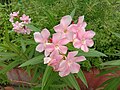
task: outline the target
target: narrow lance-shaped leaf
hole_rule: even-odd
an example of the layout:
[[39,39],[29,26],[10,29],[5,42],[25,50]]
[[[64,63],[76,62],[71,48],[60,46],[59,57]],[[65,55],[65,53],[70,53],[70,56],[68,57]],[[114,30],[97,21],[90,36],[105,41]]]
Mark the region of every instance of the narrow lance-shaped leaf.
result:
[[120,60],[112,60],[114,61],[110,61],[100,64],[103,65],[114,65],[112,66],[116,65],[120,65]]
[[81,55],[88,57],[98,57],[103,56],[108,57],[106,55],[96,50],[92,49],[91,48],[89,52],[88,52],[79,51],[78,55],[82,56]]
[[8,65],[3,69],[0,71],[0,73],[5,73],[10,70],[22,63],[21,61],[17,60],[15,61],[14,61]]
[[49,78],[51,73],[52,73],[52,68],[49,66],[47,66],[44,73],[42,81],[42,86],[41,90],[44,90],[44,88]]
[[73,18],[75,14],[76,8],[74,9],[73,10],[70,15],[72,18]]
[[70,82],[73,87],[77,90],[80,90],[80,88],[73,74],[71,74],[65,77],[68,81],[69,82]]
[[84,74],[81,69],[80,70],[77,74],[78,76],[81,80],[86,86],[87,87],[88,87],[86,79],[84,75]]
[[52,26],[56,25],[56,21],[51,13],[47,10],[43,9],[44,10],[44,14],[49,18],[51,26]]
[[37,64],[43,62],[43,60],[42,60],[44,56],[42,54],[29,60],[19,66],[20,67],[24,67],[25,66]]
[[31,28],[31,31],[39,32],[41,30],[31,24],[27,24],[24,26],[27,26],[30,30]]
[[24,53],[26,50],[26,46],[22,37],[21,38],[21,45]]

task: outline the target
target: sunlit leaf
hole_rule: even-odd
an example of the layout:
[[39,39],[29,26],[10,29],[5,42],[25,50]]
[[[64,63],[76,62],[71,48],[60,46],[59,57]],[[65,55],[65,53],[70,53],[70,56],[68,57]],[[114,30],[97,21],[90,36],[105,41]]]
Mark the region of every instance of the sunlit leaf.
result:
[[29,60],[19,66],[20,67],[24,67],[25,66],[37,64],[43,62],[43,60],[42,60],[44,56],[42,54]]
[[88,87],[86,79],[84,75],[84,74],[81,69],[80,70],[77,74],[78,76],[81,80],[86,86],[87,87]]
[[90,49],[89,52],[84,52],[80,50],[78,54],[78,55],[82,55],[88,57],[99,57],[103,56],[108,57],[106,55],[96,50],[92,49]]
[[100,64],[103,65],[120,65],[120,60],[112,60],[114,61],[110,61]]

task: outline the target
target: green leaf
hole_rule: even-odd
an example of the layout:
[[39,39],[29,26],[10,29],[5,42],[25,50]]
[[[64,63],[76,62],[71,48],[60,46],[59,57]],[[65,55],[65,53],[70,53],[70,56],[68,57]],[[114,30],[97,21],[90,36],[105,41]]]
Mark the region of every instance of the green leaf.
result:
[[0,52],[0,62],[5,60],[9,60],[17,56],[17,54],[9,52]]
[[76,8],[74,9],[73,10],[70,15],[72,18],[73,18],[75,14]]
[[48,81],[50,76],[52,72],[52,68],[49,66],[47,66],[44,73],[42,81],[42,89],[40,90],[44,90],[44,88],[46,85],[47,81]]
[[48,80],[47,81],[46,86],[45,84],[44,90],[48,90],[48,89],[50,86],[51,84],[52,86],[54,81],[59,81],[59,78],[58,73],[52,71],[50,75]]
[[8,65],[3,69],[0,71],[0,73],[5,73],[10,70],[22,63],[21,61],[17,60],[15,61],[14,61]]
[[103,65],[112,65],[115,66],[113,65],[117,66],[115,65],[120,65],[120,60],[112,60],[114,61],[110,61],[100,64]]
[[27,26],[30,30],[31,28],[31,31],[39,32],[41,30],[39,29],[34,26],[30,24],[26,24],[25,26]]
[[113,33],[116,37],[120,38],[120,34],[118,33],[112,32],[112,35]]
[[26,46],[24,42],[23,38],[21,38],[21,45],[24,53],[26,50]]
[[77,90],[80,90],[80,88],[73,74],[71,74],[65,77],[68,81],[69,82],[70,82],[73,87]]
[[37,64],[43,62],[43,60],[42,60],[44,56],[42,53],[41,55],[40,55],[29,60],[19,66],[20,67],[24,67],[25,66]]
[[80,70],[77,74],[78,76],[81,80],[86,86],[87,88],[88,86],[85,76],[84,75],[84,74],[81,69]]
[[51,26],[52,26],[56,25],[56,21],[53,16],[49,11],[44,9],[44,14],[49,18]]
[[13,57],[17,55],[16,53],[8,52],[0,52],[0,56],[4,57],[8,57],[9,56]]
[[106,85],[108,86],[105,86],[104,90],[117,90],[117,88],[120,84],[120,77],[116,77],[109,80],[111,81]]
[[110,68],[110,70],[108,69],[102,70],[98,75],[97,73],[97,77],[110,73],[116,73],[116,71],[120,70],[120,68],[115,68],[113,69],[112,67],[112,71]]
[[91,48],[89,52],[87,52],[79,51],[78,55],[81,56],[82,55],[88,57],[98,57],[103,56],[108,57],[106,55],[96,50],[92,49]]

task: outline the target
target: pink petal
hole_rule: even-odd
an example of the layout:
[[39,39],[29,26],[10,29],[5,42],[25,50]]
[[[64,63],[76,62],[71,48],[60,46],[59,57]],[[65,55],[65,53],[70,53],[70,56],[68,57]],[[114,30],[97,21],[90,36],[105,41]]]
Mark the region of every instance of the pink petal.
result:
[[54,50],[50,55],[51,58],[55,58],[56,55],[59,55],[59,52],[56,50]]
[[72,20],[72,17],[69,15],[65,15],[67,16],[62,17],[62,20],[61,18],[60,24],[62,24],[65,30],[66,28],[67,30],[68,24],[69,26]]
[[80,62],[85,60],[87,59],[83,56],[78,56],[80,57],[75,57],[75,62]]
[[88,52],[89,50],[87,46],[86,45],[82,45],[81,48],[81,50],[85,51],[83,52]]
[[84,31],[80,31],[76,34],[78,35],[78,39],[82,40],[84,37],[83,37],[86,32]]
[[86,21],[85,23],[84,21],[81,25],[81,28],[84,30],[87,25]]
[[54,27],[55,32],[64,32],[64,29],[62,25],[60,24],[59,24],[55,26]]
[[53,66],[57,64],[58,63],[56,59],[52,59],[49,64],[51,66]]
[[36,51],[41,52],[44,50],[44,44],[39,44],[38,46],[37,44]]
[[65,66],[66,68],[67,64],[66,60],[62,60],[64,61],[61,61],[59,67],[59,71],[63,70]]
[[60,60],[64,57],[62,55],[59,55],[55,56],[56,60]]
[[60,41],[61,38],[62,40],[62,33],[55,33],[56,34],[53,34],[52,41],[55,45],[56,44]]
[[59,45],[65,45],[69,43],[69,40],[65,38],[63,40],[62,38],[59,42]]
[[90,31],[86,31],[84,37],[87,38],[93,38],[95,36],[95,32],[91,30]]
[[83,23],[84,19],[84,16],[80,16],[78,20],[78,24],[79,24]]
[[53,51],[55,47],[53,43],[47,43],[46,46],[45,50],[49,51],[47,52],[52,52]]
[[34,35],[34,39],[35,41],[41,43],[39,42],[43,42],[43,38],[41,34],[39,32],[35,32]]
[[59,50],[62,54],[66,54],[68,49],[66,46],[59,46]]
[[78,49],[81,47],[82,43],[81,44],[80,40],[76,39],[73,41],[73,46]]
[[70,72],[73,73],[78,73],[80,69],[80,65],[74,62],[75,63],[71,64],[70,68]]
[[74,33],[73,32],[70,32],[66,33],[66,38],[71,42],[72,42],[74,37]]
[[74,57],[78,54],[78,51],[72,51],[74,52],[69,52],[67,58],[70,59]]
[[50,35],[50,33],[47,29],[43,29],[41,32],[42,37],[47,40]]
[[94,44],[93,40],[91,39],[87,39],[86,42],[87,46],[92,47]]
[[51,53],[48,51],[46,49],[44,53],[46,57]]
[[45,57],[44,60],[44,64],[46,64],[50,62],[51,60],[51,58],[49,57]]
[[59,72],[60,70],[59,75],[62,77],[66,76],[70,73],[70,69],[68,65],[67,64],[66,60],[63,60],[60,64],[58,70]]
[[60,70],[59,74],[62,78],[63,77],[68,75],[69,73],[70,75],[70,71],[69,67],[64,68],[61,72]]
[[79,30],[78,29],[77,24],[71,24],[68,28],[67,27],[68,31],[72,32],[71,31],[75,33]]

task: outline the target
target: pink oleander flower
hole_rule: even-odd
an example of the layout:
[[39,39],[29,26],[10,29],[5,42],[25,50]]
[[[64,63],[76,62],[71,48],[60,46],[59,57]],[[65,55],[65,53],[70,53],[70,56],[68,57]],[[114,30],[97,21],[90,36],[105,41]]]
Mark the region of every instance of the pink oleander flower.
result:
[[19,11],[18,12],[14,12],[10,14],[10,18],[9,21],[13,23],[13,21],[14,17],[18,17]]
[[70,15],[67,15],[61,18],[63,19],[60,20],[60,24],[59,24],[55,26],[54,27],[55,32],[59,32],[64,34],[64,37],[66,37],[66,33],[68,33],[68,30],[67,29],[70,24],[71,24],[72,18]]
[[53,67],[55,71],[57,71],[61,60],[62,60],[63,56],[58,53],[58,52],[55,51],[51,53],[49,57],[45,57],[44,60],[44,64],[48,64],[48,65]]
[[49,52],[46,48],[46,45],[49,45],[48,41],[49,35],[50,37],[50,33],[47,29],[43,29],[40,34],[40,32],[35,32],[34,35],[34,40],[38,43],[40,44],[36,47],[36,51],[41,52],[43,52],[45,49],[45,56],[48,56],[49,55],[51,51],[49,49]]
[[80,16],[78,20],[78,23],[76,24],[72,24],[68,27],[68,31],[72,31],[72,32],[76,33],[80,31],[85,31],[85,26],[86,28],[87,24],[88,23],[84,22],[84,16]]
[[58,69],[59,71],[59,75],[62,77],[66,76],[71,73],[78,73],[80,68],[80,65],[76,62],[80,62],[85,60],[87,59],[83,56],[75,57],[77,55],[78,51],[72,51],[74,52],[69,52],[67,57],[64,58],[66,59],[61,61]]
[[30,23],[31,19],[31,17],[30,19],[28,15],[27,17],[24,13],[21,18],[20,16],[20,20],[21,20],[26,24]]
[[88,52],[89,51],[88,47],[92,47],[94,44],[93,40],[91,39],[94,37],[95,33],[95,31],[94,33],[91,29],[91,31],[79,31],[78,34],[78,39],[75,40],[73,45],[74,45],[75,48],[81,48],[81,50],[85,51],[83,52]]
[[20,22],[20,24],[17,20],[14,24],[13,22],[13,30],[18,33],[26,34],[30,34],[31,31],[28,27],[24,26],[23,22]]
[[66,46],[63,45],[66,45],[69,41],[67,39],[63,38],[63,34],[61,33],[56,33],[54,34],[53,35],[52,39],[52,43],[50,43],[50,44],[46,46],[46,49],[49,51],[53,51],[51,52],[57,51],[62,54],[66,54],[68,49]]

